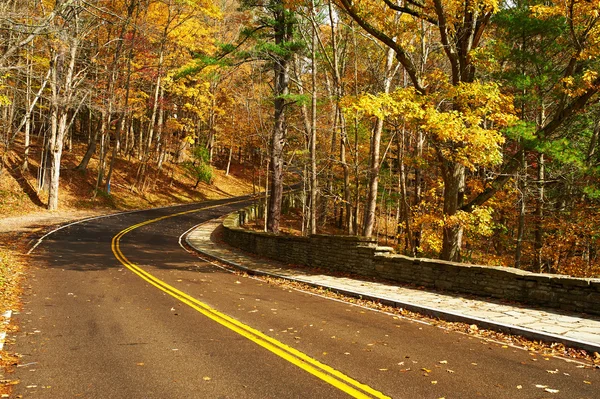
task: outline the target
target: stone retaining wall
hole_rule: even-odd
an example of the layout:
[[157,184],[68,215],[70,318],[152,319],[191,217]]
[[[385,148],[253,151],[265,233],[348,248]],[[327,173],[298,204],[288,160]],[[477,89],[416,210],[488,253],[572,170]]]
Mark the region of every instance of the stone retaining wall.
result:
[[422,258],[413,258],[392,253],[392,249],[388,247],[378,247],[374,239],[350,236],[313,235],[309,237],[280,236],[268,233],[249,231],[240,227],[244,222],[256,218],[262,210],[258,204],[229,215],[223,222],[225,241],[246,251],[287,263],[298,264],[340,272],[344,272],[461,293],[471,294],[554,308],[600,315],[600,279],[575,278],[561,275],[532,273],[513,268],[473,265]]

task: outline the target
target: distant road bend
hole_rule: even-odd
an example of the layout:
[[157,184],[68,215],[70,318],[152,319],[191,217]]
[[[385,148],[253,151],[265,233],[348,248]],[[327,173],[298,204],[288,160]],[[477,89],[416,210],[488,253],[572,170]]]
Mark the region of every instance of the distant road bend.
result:
[[14,377],[22,381],[15,388],[15,397],[34,398],[373,398],[560,398],[598,398],[599,372],[579,363],[550,358],[371,310],[231,273],[186,252],[179,246],[179,237],[192,227],[245,206],[250,201],[249,197],[120,214],[76,223],[50,234],[33,252],[23,310],[15,318],[21,329],[8,349],[22,355]]

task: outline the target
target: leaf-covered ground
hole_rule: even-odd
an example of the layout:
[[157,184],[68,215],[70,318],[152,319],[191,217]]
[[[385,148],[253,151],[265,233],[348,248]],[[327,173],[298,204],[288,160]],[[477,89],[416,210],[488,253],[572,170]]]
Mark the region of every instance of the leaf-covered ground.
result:
[[[17,250],[8,248],[14,248],[16,241],[8,242],[4,241],[5,246],[0,246],[0,333],[6,330],[14,329],[16,327],[6,324],[9,320],[5,320],[4,315],[7,310],[17,310],[19,307],[19,299],[21,291],[21,284],[24,271],[24,267]],[[0,351],[0,370],[9,370],[15,364],[17,360],[15,356],[5,351]],[[10,379],[10,372],[6,375],[0,371],[0,393],[1,397],[6,397],[10,391],[10,387],[16,382]]]

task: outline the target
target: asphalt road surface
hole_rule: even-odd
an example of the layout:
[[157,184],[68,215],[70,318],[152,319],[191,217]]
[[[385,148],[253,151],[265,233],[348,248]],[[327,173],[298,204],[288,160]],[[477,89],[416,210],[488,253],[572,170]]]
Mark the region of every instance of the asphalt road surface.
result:
[[20,329],[7,349],[21,354],[20,364],[11,379],[20,379],[13,396],[27,398],[383,398],[600,398],[600,371],[577,363],[539,355],[424,324],[231,273],[195,257],[179,246],[179,237],[191,227],[237,209],[245,203],[225,200],[104,217],[73,225],[49,235],[32,253],[24,307],[15,317]]

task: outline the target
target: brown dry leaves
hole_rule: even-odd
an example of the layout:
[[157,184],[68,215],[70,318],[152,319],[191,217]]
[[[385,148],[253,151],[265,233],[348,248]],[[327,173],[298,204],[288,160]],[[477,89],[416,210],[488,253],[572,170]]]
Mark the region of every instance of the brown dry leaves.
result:
[[[6,247],[0,248],[0,332],[5,331],[10,327],[5,324],[2,315],[6,310],[15,310],[19,308],[19,299],[21,292],[21,283],[23,275],[24,266],[17,251],[14,248],[18,247],[15,242],[10,243],[5,240]],[[0,369],[9,371],[11,367],[17,364],[17,356],[0,350]],[[18,380],[6,379],[0,380],[0,395],[9,395],[13,385],[18,384]]]
[[[2,373],[0,373],[0,396],[5,397],[2,395],[10,395],[13,386],[19,383],[19,380],[9,378],[10,374],[6,376]],[[14,355],[0,350],[0,369],[2,369],[10,372],[11,368],[15,366],[18,362],[18,358]]]
[[6,246],[0,248],[0,314],[8,310],[16,310],[18,305],[18,299],[21,292],[21,288],[20,284],[23,274],[23,263],[18,254],[14,249],[13,243],[6,243]]

